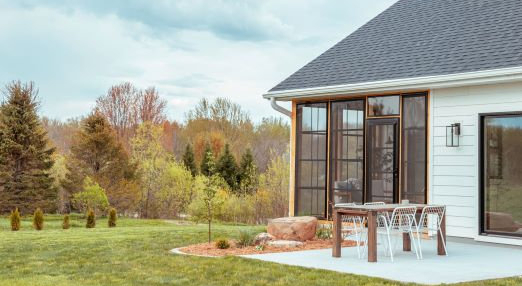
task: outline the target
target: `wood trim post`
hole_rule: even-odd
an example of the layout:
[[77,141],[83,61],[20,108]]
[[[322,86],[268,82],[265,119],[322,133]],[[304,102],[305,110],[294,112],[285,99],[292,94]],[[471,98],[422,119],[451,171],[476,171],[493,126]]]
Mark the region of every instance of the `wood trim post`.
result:
[[291,123],[290,146],[290,165],[289,188],[289,216],[295,216],[295,191],[296,169],[296,137],[297,128],[296,117],[297,115],[296,102],[292,100],[292,112]]

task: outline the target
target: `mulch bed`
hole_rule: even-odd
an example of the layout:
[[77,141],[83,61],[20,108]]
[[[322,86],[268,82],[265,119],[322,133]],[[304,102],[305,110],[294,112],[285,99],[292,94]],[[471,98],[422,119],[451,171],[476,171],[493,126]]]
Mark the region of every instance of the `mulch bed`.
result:
[[[331,239],[327,240],[314,239],[309,241],[304,242],[302,246],[284,248],[265,245],[264,250],[257,250],[254,246],[250,246],[241,248],[237,247],[235,241],[230,241],[230,248],[226,249],[220,249],[216,248],[215,243],[204,243],[191,245],[178,249],[182,252],[186,254],[206,256],[215,256],[215,257],[231,255],[243,255],[256,254],[273,253],[288,252],[319,249],[332,248],[333,243]],[[356,241],[345,240],[342,244],[343,247],[351,247],[356,245]]]

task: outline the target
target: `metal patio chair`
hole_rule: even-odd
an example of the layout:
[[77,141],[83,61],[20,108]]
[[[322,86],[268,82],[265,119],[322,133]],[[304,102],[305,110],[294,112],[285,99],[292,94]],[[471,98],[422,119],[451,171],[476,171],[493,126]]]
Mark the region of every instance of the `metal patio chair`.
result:
[[[362,219],[360,216],[344,215],[342,217],[342,226],[341,231],[343,240],[348,238],[352,236],[355,236],[356,241],[358,258],[361,258],[360,245],[363,225],[362,224]],[[337,207],[345,207],[356,206],[356,203],[341,203],[334,206]]]
[[440,234],[442,243],[447,257],[448,254],[446,246],[446,242],[442,234],[441,229],[442,218],[444,217],[446,208],[445,206],[424,206],[423,210],[416,230],[418,238],[418,247],[420,254],[420,258],[423,258],[422,254],[421,241],[421,235],[424,230],[428,230],[428,235],[431,231],[435,231],[437,233],[436,235]]
[[[383,214],[379,214],[377,218],[377,235],[385,236],[387,240],[385,244],[385,254],[390,256],[392,263],[393,261],[393,252],[394,248],[392,245],[392,235],[395,233],[408,233],[413,243],[417,259],[420,259],[419,251],[417,246],[418,244],[414,235],[412,233],[418,229],[415,217],[417,209],[415,206],[396,207],[391,216]],[[365,245],[365,250],[366,248],[367,242]]]

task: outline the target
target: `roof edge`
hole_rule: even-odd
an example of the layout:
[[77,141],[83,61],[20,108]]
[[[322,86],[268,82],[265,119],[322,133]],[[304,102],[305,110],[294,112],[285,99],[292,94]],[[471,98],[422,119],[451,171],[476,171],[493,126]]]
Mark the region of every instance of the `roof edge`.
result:
[[267,99],[274,98],[281,101],[286,101],[298,98],[325,96],[360,94],[388,92],[440,88],[458,87],[463,86],[489,84],[522,80],[522,66],[488,70],[460,73],[410,78],[388,80],[341,85],[310,88],[285,90],[268,92],[262,95]]

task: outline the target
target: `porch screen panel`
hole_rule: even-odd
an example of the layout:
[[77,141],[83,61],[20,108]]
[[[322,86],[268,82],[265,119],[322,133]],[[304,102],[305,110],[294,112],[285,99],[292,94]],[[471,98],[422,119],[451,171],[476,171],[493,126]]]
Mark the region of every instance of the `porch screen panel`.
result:
[[522,154],[521,150],[522,134],[522,115],[501,115],[497,116],[487,116],[483,118],[482,145],[483,170],[482,175],[482,231],[488,233],[504,235],[522,236]]
[[426,98],[425,93],[417,96],[403,96],[403,102],[402,117],[403,121],[402,130],[402,158],[401,199],[406,199],[413,203],[426,203],[426,197],[426,123],[427,119],[426,106]]
[[335,203],[347,203],[352,202],[363,203],[364,145],[364,100],[355,100],[351,101],[335,102],[331,103],[331,169],[330,173],[331,179],[331,185],[330,200]]
[[312,104],[301,104],[297,106],[297,132],[296,137],[297,141],[296,156],[296,192],[295,196],[296,204],[296,215],[300,216],[309,215],[321,217],[326,217],[326,185],[327,143],[327,103],[314,103]]

